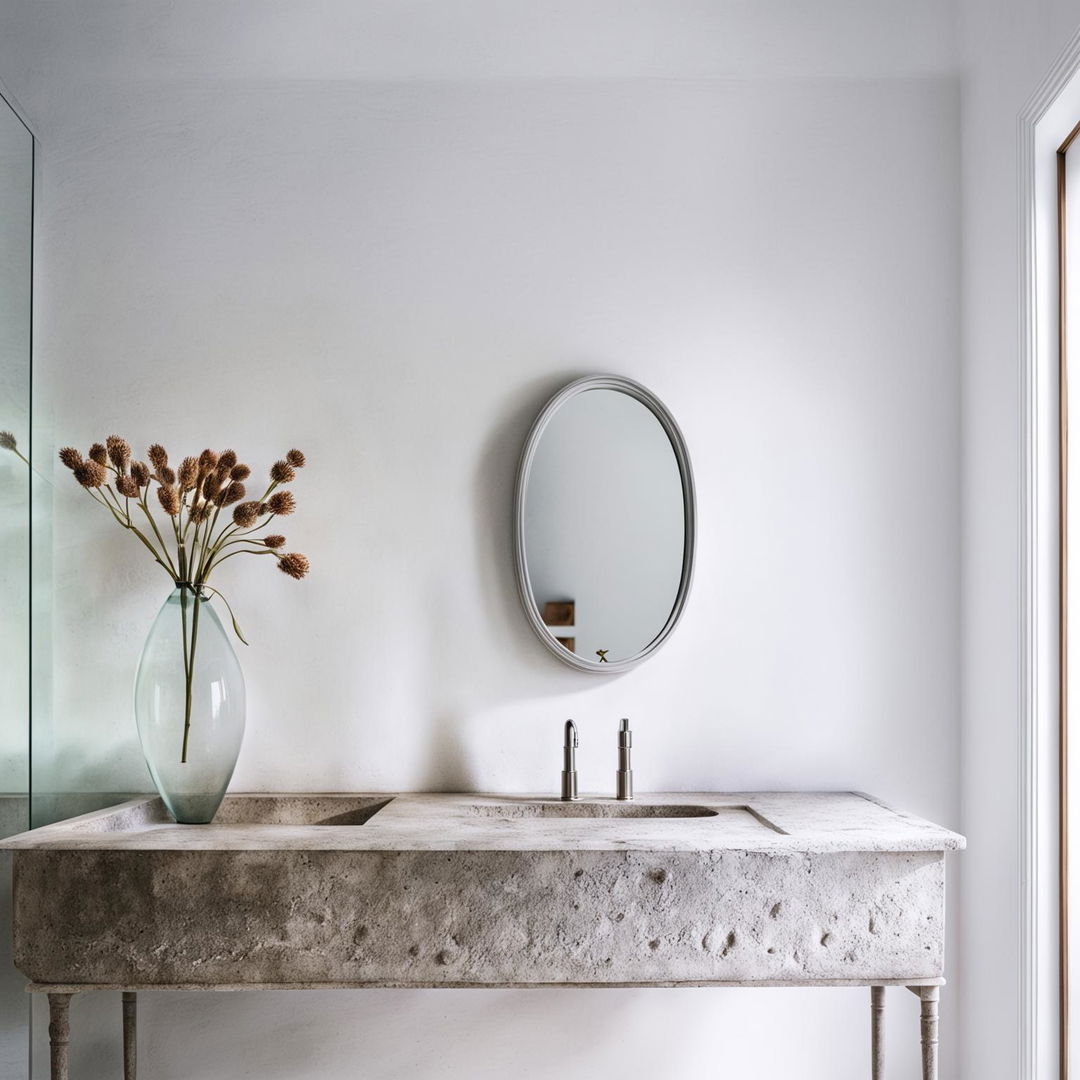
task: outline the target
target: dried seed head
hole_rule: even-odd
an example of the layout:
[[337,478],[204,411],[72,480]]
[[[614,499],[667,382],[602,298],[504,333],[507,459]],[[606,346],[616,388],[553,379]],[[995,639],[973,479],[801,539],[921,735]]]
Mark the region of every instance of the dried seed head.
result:
[[241,528],[249,528],[256,524],[259,516],[259,504],[256,502],[243,502],[235,507],[233,514],[234,523]]
[[156,475],[160,483],[169,486],[175,485],[177,479],[176,474],[172,468],[166,465],[159,468]]
[[222,452],[218,460],[218,467],[226,472],[230,470],[237,464],[238,460],[237,454],[232,449],[228,449]]
[[233,481],[223,488],[215,500],[216,503],[222,507],[232,505],[239,502],[243,499],[246,493],[245,487],[241,482]]
[[17,443],[15,437],[12,433],[5,431],[0,431],[0,448],[15,452],[17,448]]
[[59,458],[66,467],[73,470],[79,467],[83,462],[81,453],[76,449],[72,447],[64,447],[59,452]]
[[251,474],[251,470],[246,464],[236,464],[231,470],[229,475],[232,480],[241,481],[246,480]]
[[284,536],[277,534],[272,534],[265,537],[262,542],[267,548],[276,549],[281,547],[285,544],[286,540]]
[[295,479],[295,471],[289,463],[281,459],[273,465],[270,471],[270,478],[277,483],[288,483]]
[[129,443],[119,436],[111,435],[106,439],[106,446],[109,459],[117,470],[122,473],[126,472],[131,458],[131,448]]
[[189,513],[191,520],[198,524],[206,521],[211,515],[213,508],[212,503],[204,502],[196,506],[192,507]]
[[148,458],[155,469],[159,471],[165,468],[168,464],[168,455],[164,448],[159,444],[154,444],[147,450]]
[[157,489],[157,495],[162,508],[168,515],[173,516],[178,515],[180,508],[180,502],[179,495],[174,487],[161,485]]
[[130,474],[140,488],[148,485],[150,480],[150,471],[148,466],[144,462],[136,461],[131,464],[130,470]]
[[278,567],[289,576],[299,580],[309,572],[309,561],[304,555],[297,553],[288,553],[279,558]]
[[210,501],[214,500],[221,490],[222,486],[222,479],[217,472],[211,472],[203,479],[202,488],[202,493],[205,498]]
[[108,460],[108,454],[105,446],[99,443],[94,443],[90,448],[88,452],[88,457],[97,464],[104,466]]
[[133,477],[129,475],[122,475],[116,479],[116,487],[120,494],[127,498],[137,498],[139,494],[139,486]]
[[272,513],[283,516],[288,515],[294,512],[296,503],[295,497],[291,491],[279,491],[272,494],[266,504]]
[[218,460],[217,454],[209,449],[204,449],[200,455],[198,461],[200,474],[204,474],[208,473],[216,467]]
[[305,455],[300,451],[296,449],[291,449],[286,455],[286,461],[295,468],[299,469],[304,467],[306,462]]
[[108,475],[107,470],[95,460],[88,460],[83,462],[74,469],[75,478],[84,488],[99,488],[107,481]]
[[180,490],[184,492],[194,489],[198,481],[199,467],[198,459],[194,457],[189,456],[184,458],[179,470],[178,475]]

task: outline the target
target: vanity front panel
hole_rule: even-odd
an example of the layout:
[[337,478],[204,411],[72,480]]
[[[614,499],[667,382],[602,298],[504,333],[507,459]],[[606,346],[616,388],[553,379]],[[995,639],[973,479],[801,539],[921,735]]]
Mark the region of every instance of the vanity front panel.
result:
[[14,852],[16,964],[40,984],[185,985],[282,985],[313,984],[440,986],[464,985],[641,984],[929,980],[944,974],[944,851],[620,850],[610,850],[119,850],[25,849]]

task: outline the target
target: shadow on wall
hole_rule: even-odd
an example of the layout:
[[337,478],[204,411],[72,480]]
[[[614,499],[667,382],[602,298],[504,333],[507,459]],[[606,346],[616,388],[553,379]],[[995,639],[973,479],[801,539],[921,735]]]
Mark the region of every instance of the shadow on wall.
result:
[[[433,658],[432,669],[424,674],[429,696],[429,730],[424,743],[426,759],[420,775],[421,789],[440,791],[475,791],[480,783],[468,720],[476,714],[479,693],[492,705],[524,698],[567,696],[599,685],[590,677],[560,664],[536,639],[521,610],[515,571],[513,504],[518,462],[530,427],[545,404],[562,386],[595,370],[578,368],[531,381],[512,391],[505,407],[497,411],[504,419],[492,426],[481,447],[473,483],[473,518],[478,594],[466,599],[445,594],[453,585],[453,576],[426,583],[434,598],[431,608],[434,616],[427,623],[431,636],[426,655]],[[489,657],[476,666],[482,674],[482,686],[461,663],[469,654],[468,645],[446,646],[460,631],[454,614],[462,602],[478,605],[486,623],[500,628],[501,653],[494,664]],[[466,682],[468,707],[454,707],[455,688]],[[611,675],[602,680],[607,684],[619,676]]]
[[[868,1053],[847,1027],[850,1009],[865,1000],[863,990],[612,989],[604,992],[571,988],[542,991],[475,990],[454,993],[443,990],[284,991],[214,994],[212,1022],[206,1023],[207,993],[156,992],[140,997],[140,1058],[159,1078],[216,1077],[241,1047],[249,1074],[265,1080],[313,1080],[333,1075],[357,1075],[357,1061],[366,1080],[421,1076],[491,1080],[507,1076],[547,1076],[553,1065],[566,1080],[589,1080],[618,1071],[631,1078],[664,1077],[672,1073],[671,1046],[674,1039],[698,1076],[715,1075],[719,1063],[733,1064],[748,1075],[824,1076],[857,1074],[844,1066]],[[86,995],[72,1008],[72,1075],[104,1076],[121,1075],[120,994],[101,992]],[[891,1059],[898,1075],[918,1074],[917,1040],[899,1037],[917,1018],[915,999],[890,998]],[[845,1049],[818,1072],[807,1062],[806,1049],[824,1031]],[[45,1023],[35,1023],[35,1050],[42,1052]],[[43,1001],[34,1000],[36,1018],[44,1019]],[[276,1009],[273,1024],[267,1025],[267,1007]]]
[[469,750],[469,742],[466,725],[461,714],[445,709],[430,710],[429,736],[425,741],[426,759],[421,772],[423,790],[453,792],[478,790],[478,773]]
[[[633,1017],[652,1012],[657,999],[639,991],[611,991],[601,995],[574,989],[551,992],[479,990],[451,996],[440,990],[397,991],[284,992],[293,999],[268,1039],[265,1025],[266,993],[223,994],[216,1020],[192,1040],[189,1024],[198,1023],[198,993],[143,994],[140,1018],[144,1034],[139,1056],[156,1063],[163,1076],[213,1076],[216,1063],[230,1059],[238,1043],[251,1048],[251,1072],[268,1080],[295,1080],[333,1073],[343,1060],[362,1056],[372,1079],[417,1074],[426,1075],[433,1064],[430,1050],[416,1047],[415,1031],[435,1031],[436,1037],[426,1044],[438,1047],[439,1075],[476,1076],[474,1056],[478,1046],[489,1062],[481,1075],[495,1077],[517,1072],[527,1064],[550,1060],[550,1040],[559,1032],[560,1056],[569,1052],[576,1064],[572,1074],[580,1077],[603,1075],[609,1048],[620,1041]],[[102,1015],[95,1017],[97,1031],[107,1033],[83,1052],[104,1070],[117,1055],[119,995],[96,994],[79,1003]],[[309,1036],[313,1023],[324,1021],[327,1014],[350,1018],[348,1023],[331,1025],[335,1035],[314,1051]],[[662,1059],[650,1066],[658,1070],[641,1075],[663,1075]],[[591,1021],[584,1029],[577,1022],[584,1009]]]
[[548,400],[566,384],[596,371],[590,367],[536,380],[518,389],[505,410],[506,418],[492,429],[480,456],[474,487],[476,513],[478,576],[482,586],[480,600],[490,621],[506,628],[505,642],[507,663],[502,666],[503,677],[496,676],[494,683],[502,694],[511,689],[515,697],[523,693],[556,695],[583,689],[583,675],[561,665],[538,641],[524,618],[518,593],[514,555],[513,499],[518,463],[530,427]]

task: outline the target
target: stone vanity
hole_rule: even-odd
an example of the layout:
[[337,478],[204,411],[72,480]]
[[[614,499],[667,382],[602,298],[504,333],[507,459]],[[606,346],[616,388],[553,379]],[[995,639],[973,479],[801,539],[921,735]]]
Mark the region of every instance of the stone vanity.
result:
[[157,798],[145,798],[10,838],[2,845],[14,851],[15,964],[52,1003],[54,1079],[66,1076],[67,1009],[72,994],[98,988],[123,989],[128,1078],[134,1077],[134,992],[154,988],[867,985],[872,989],[873,1077],[882,1077],[880,1038],[884,986],[908,986],[922,998],[924,1076],[936,1075],[937,997],[944,974],[945,852],[964,847],[963,837],[856,793],[682,793],[639,796],[635,802],[592,799],[569,803],[542,797],[457,794],[228,796],[212,826],[176,826]]

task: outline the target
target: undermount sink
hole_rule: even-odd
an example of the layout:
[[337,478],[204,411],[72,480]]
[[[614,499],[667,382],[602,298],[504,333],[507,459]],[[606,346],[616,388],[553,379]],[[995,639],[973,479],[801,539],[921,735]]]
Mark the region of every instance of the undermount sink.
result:
[[477,803],[466,807],[466,816],[496,821],[517,821],[548,820],[552,822],[638,820],[651,822],[684,819],[724,819],[738,826],[740,830],[761,828],[782,833],[773,823],[747,805],[720,805],[711,807],[692,803],[666,803],[602,801],[591,801],[586,798],[581,801],[531,800]]
[[[600,802],[552,802],[542,802],[483,804],[471,806],[468,811],[472,816],[490,818],[528,819],[535,818],[577,819],[592,818],[701,818],[718,816],[719,811],[702,806],[673,804],[661,805]],[[738,807],[722,809],[745,809]]]

